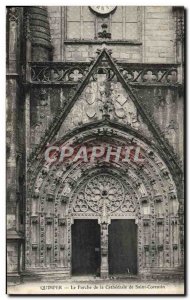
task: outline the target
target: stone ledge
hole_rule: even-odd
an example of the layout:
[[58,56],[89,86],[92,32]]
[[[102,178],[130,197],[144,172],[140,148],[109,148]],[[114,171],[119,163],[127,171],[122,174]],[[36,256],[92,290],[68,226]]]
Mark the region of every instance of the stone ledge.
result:
[[20,240],[24,238],[22,234],[23,233],[17,232],[17,231],[13,229],[14,230],[7,230],[7,240]]
[[142,42],[141,42],[137,40],[94,40],[84,40],[72,39],[70,40],[65,40],[64,43],[69,45],[70,44],[87,44],[89,45],[94,44],[98,44],[117,45],[129,45],[133,46],[134,45],[142,45]]
[[21,283],[21,278],[20,274],[16,273],[9,273],[11,274],[7,273],[7,282],[8,286],[10,284],[17,284]]

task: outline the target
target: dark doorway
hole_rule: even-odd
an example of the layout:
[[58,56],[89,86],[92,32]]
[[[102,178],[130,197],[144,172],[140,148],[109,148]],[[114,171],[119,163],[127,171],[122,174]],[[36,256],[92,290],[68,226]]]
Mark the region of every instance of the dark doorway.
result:
[[109,258],[108,256],[109,264],[109,274],[137,274],[137,226],[134,220],[113,220],[109,226],[109,237],[108,241],[109,251]]
[[76,220],[72,226],[72,274],[75,275],[96,274],[98,277],[100,270],[100,227],[97,220]]

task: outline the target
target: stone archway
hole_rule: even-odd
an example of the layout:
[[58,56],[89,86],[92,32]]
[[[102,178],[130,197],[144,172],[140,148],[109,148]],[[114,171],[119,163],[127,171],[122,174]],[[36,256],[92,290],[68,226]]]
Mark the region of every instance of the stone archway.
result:
[[[177,190],[170,171],[157,151],[142,139],[132,134],[103,125],[96,129],[90,128],[66,140],[74,145],[88,142],[92,144],[102,140],[119,145],[124,143],[128,144],[132,141],[141,148],[146,161],[144,165],[129,161],[125,163],[112,161],[107,163],[100,160],[94,163],[86,162],[85,164],[80,161],[64,165],[57,163],[50,165],[40,161],[35,172],[32,176],[26,206],[26,261],[25,266],[27,272],[31,272],[47,274],[54,273],[58,276],[69,276],[71,272],[71,226],[75,218],[84,218],[97,219],[101,225],[102,245],[102,264],[101,273],[104,278],[108,275],[108,262],[107,258],[108,248],[108,225],[112,219],[135,219],[138,226],[138,244],[137,248],[138,268],[138,274],[147,273],[165,269],[172,270],[181,265],[180,256],[179,223]],[[120,201],[112,201],[112,195],[108,190],[98,187],[97,199],[94,204],[91,197],[92,191],[90,185],[93,179],[101,178],[105,175],[116,183],[112,186],[119,186],[123,193],[118,195]],[[88,190],[85,197],[83,189]],[[86,199],[80,199],[81,194]],[[81,211],[80,205],[85,210]],[[80,200],[84,203],[79,205]]]
[[[76,190],[74,190],[70,198],[68,212],[71,217],[73,223],[75,219],[97,219],[100,226],[101,263],[100,268],[100,274],[102,278],[107,278],[109,274],[108,253],[108,228],[113,219],[132,219],[137,220],[136,209],[137,204],[135,198],[133,203],[127,194],[122,178],[120,178],[119,173],[103,168],[99,169],[95,168],[92,173],[92,175],[82,180]],[[71,236],[68,240],[72,240]],[[67,232],[70,234],[70,230]]]

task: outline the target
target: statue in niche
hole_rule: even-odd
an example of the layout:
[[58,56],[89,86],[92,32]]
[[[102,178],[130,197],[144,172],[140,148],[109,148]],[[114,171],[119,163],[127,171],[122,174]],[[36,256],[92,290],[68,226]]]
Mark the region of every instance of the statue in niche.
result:
[[70,183],[65,183],[65,186],[62,192],[62,195],[66,196],[70,194],[71,190],[71,188],[69,184]]
[[173,146],[175,145],[176,133],[177,129],[178,131],[178,126],[174,120],[171,120],[169,124],[166,128],[165,132],[166,136],[170,142]]
[[108,248],[108,224],[104,222],[103,224],[102,222],[101,231],[101,244],[102,254],[105,255],[107,254]]

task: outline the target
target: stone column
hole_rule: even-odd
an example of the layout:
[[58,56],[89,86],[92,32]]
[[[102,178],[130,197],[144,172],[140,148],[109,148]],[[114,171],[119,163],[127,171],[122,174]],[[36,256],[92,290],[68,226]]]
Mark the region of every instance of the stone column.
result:
[[15,281],[20,280],[20,248],[22,236],[19,232],[18,211],[19,200],[18,193],[18,188],[17,155],[18,144],[17,133],[17,121],[18,105],[19,93],[20,63],[19,59],[20,55],[20,32],[22,8],[16,7],[8,7],[7,10],[7,75],[6,73],[7,81],[7,130],[6,134],[7,142],[7,159],[6,163],[7,171],[7,238],[7,270],[8,280]]
[[35,62],[44,61],[48,61],[52,60],[52,52],[53,48],[51,44],[51,40],[49,23],[47,7],[43,6],[29,6],[27,9],[28,16],[29,20],[29,29],[30,29],[32,49],[31,54],[32,61],[37,61]]
[[105,279],[108,278],[109,273],[108,256],[108,223],[106,222],[102,222],[101,225],[101,263],[100,274],[101,278]]
[[178,83],[183,83],[184,81],[184,74],[183,70],[184,66],[184,37],[185,39],[184,32],[184,7],[176,6],[177,7],[173,7],[176,23],[176,63],[178,63],[179,64],[178,69]]

